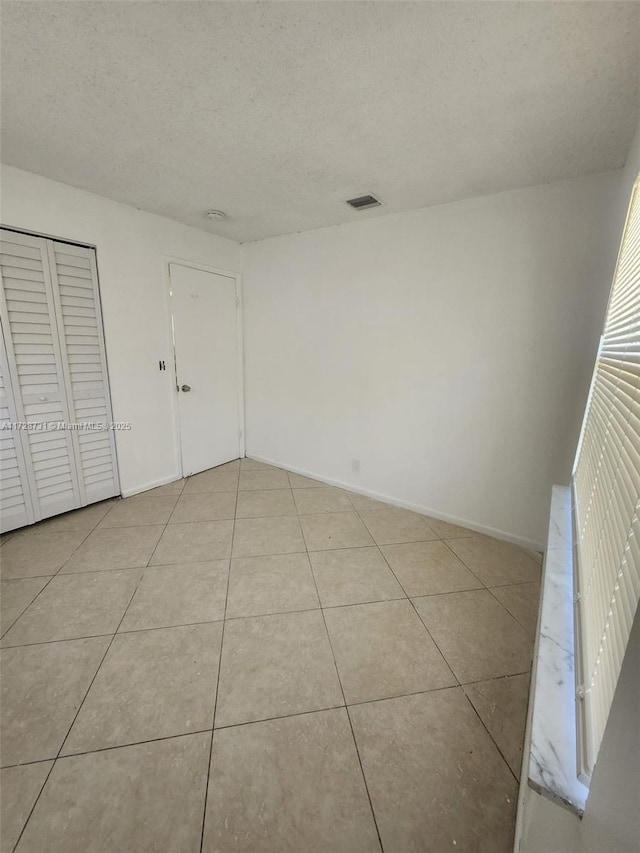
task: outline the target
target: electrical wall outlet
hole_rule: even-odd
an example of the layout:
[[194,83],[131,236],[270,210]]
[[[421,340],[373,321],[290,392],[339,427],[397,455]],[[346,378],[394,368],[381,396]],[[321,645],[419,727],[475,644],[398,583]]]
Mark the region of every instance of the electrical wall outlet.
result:
[[353,459],[352,462],[352,471],[355,473],[359,473],[361,468],[361,464],[359,459]]

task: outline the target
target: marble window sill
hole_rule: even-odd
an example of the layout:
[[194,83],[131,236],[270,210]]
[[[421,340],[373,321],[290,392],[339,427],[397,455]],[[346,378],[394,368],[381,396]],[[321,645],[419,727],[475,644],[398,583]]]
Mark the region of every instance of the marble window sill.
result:
[[539,621],[530,698],[530,738],[528,758],[528,783],[535,791],[582,816],[589,790],[577,777],[576,744],[577,734],[575,696],[573,588],[573,541],[570,487],[553,486],[548,541],[544,560]]

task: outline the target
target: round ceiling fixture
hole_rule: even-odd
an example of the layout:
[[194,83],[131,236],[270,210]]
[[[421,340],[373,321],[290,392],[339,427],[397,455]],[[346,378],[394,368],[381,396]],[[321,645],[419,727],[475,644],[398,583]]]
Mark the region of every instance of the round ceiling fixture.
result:
[[226,219],[226,215],[223,211],[217,210],[209,210],[205,213],[209,219],[213,221],[218,221]]

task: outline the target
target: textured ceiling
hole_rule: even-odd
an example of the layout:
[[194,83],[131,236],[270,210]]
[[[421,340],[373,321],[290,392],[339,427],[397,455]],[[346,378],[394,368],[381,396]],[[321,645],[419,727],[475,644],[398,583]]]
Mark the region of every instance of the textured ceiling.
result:
[[[623,166],[636,122],[640,32],[640,4],[609,2],[366,2],[2,2],[2,161],[241,242],[380,215]],[[386,206],[360,213],[348,209],[343,200],[370,192],[379,195]],[[226,210],[229,221],[212,224],[203,215],[209,207]]]

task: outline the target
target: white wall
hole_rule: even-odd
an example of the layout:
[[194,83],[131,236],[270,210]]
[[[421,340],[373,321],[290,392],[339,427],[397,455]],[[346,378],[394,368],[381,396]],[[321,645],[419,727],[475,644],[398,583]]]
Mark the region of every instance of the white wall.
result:
[[[245,286],[247,453],[533,546],[545,542],[551,484],[568,480],[613,269],[622,215],[618,205],[622,175],[616,172],[468,200],[409,213],[245,244]],[[360,459],[361,473],[352,472],[352,459]]]
[[[175,402],[174,376],[171,367],[170,332],[162,256],[172,256],[232,271],[240,270],[240,247],[232,241],[167,220],[29,173],[2,166],[2,225],[96,245],[114,420],[132,422],[132,431],[115,434],[122,491],[127,494],[180,477],[180,471],[173,417]],[[160,359],[166,360],[168,370],[161,373],[157,364]]]

